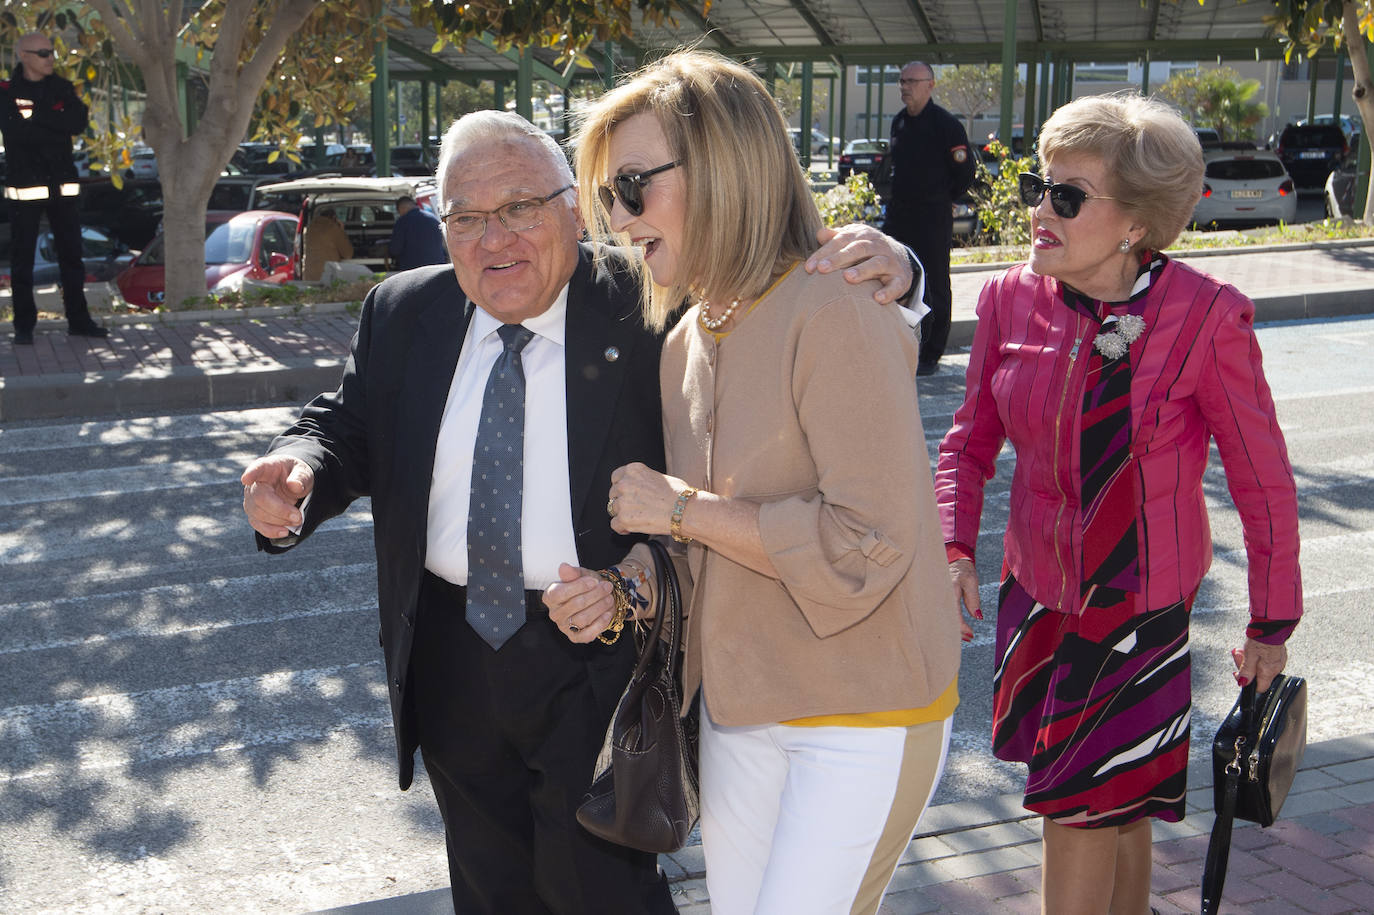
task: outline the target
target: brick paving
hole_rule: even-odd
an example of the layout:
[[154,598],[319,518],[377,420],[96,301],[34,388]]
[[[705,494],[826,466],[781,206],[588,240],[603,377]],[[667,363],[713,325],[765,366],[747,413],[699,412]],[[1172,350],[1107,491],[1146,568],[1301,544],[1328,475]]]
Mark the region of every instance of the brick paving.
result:
[[[1284,809],[1285,816],[1267,830],[1250,823],[1237,823],[1221,912],[1253,915],[1307,913],[1342,915],[1374,912],[1374,796],[1374,734],[1311,745]],[[1040,913],[1039,820],[1019,808],[1019,795],[931,808],[899,865],[879,915]],[[1199,912],[1201,878],[1212,820],[1210,784],[1189,791],[1186,818],[1178,824],[1155,824],[1151,904],[1163,915]],[[683,915],[708,915],[710,910],[699,846],[663,858]]]

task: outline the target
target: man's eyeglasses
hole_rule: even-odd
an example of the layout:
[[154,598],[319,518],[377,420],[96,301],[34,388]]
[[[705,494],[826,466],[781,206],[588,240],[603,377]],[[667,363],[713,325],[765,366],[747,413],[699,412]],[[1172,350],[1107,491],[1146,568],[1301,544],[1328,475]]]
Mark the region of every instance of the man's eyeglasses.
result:
[[643,189],[650,177],[680,165],[682,161],[678,160],[635,174],[620,174],[613,177],[610,182],[598,188],[599,198],[608,213],[612,212],[615,201],[618,198],[627,211],[633,216],[642,216],[644,206],[643,197]]
[[54,51],[49,48],[42,48],[40,49],[20,49],[22,53],[32,54],[41,58],[48,58],[54,55]]
[[1080,188],[1069,184],[1048,182],[1040,176],[1033,173],[1021,173],[1019,177],[1019,194],[1023,204],[1029,207],[1037,207],[1048,192],[1052,208],[1056,214],[1067,219],[1075,218],[1079,213],[1085,200],[1090,199],[1104,199],[1113,200],[1118,198],[1102,195],[1092,195]]
[[568,184],[546,196],[516,200],[491,210],[464,210],[451,212],[441,217],[447,228],[449,239],[460,241],[477,239],[485,234],[489,217],[495,215],[509,232],[518,232],[532,229],[542,224],[546,215],[548,203],[561,194],[573,188],[573,184]]

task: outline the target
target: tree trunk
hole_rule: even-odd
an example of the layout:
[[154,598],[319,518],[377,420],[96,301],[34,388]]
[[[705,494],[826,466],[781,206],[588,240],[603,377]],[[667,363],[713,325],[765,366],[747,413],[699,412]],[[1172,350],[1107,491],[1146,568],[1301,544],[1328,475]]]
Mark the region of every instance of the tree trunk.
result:
[[246,22],[254,0],[226,0],[217,40],[209,64],[209,90],[206,108],[193,133],[186,137],[179,111],[176,69],[179,21],[167,15],[162,0],[117,0],[118,12],[111,0],[88,0],[88,5],[100,17],[121,55],[141,71],[147,92],[143,123],[144,138],[156,154],[163,197],[166,305],[174,307],[191,298],[205,295],[205,214],[212,187],[247,131],[256,99],[284,46],[316,7],[316,0],[286,0],[277,7],[271,26],[248,60],[240,61]]
[[[1352,66],[1354,80],[1351,95],[1360,113],[1363,126],[1361,143],[1369,143],[1374,137],[1370,130],[1374,125],[1374,83],[1371,79],[1367,45],[1360,31],[1356,0],[1346,0],[1343,6],[1343,36]],[[1374,193],[1367,193],[1362,220],[1365,225],[1374,225]]]

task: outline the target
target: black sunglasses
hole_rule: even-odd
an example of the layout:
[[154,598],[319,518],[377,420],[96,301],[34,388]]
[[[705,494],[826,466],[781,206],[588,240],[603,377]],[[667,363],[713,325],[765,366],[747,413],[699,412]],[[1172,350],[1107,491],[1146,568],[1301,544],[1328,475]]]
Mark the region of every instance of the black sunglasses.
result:
[[1037,207],[1048,192],[1054,212],[1063,218],[1072,219],[1078,215],[1085,200],[1090,199],[1118,199],[1110,196],[1088,194],[1082,189],[1070,184],[1048,182],[1040,176],[1032,173],[1021,173],[1018,180],[1020,197],[1024,205],[1031,207]]
[[27,49],[23,49],[23,53],[32,54],[41,58],[47,58],[52,56],[54,52],[52,49],[44,48],[31,50]]
[[627,211],[633,216],[640,216],[643,212],[643,189],[651,176],[681,165],[681,159],[635,174],[620,174],[613,177],[610,182],[598,188],[599,198],[608,213],[612,212],[615,201],[618,198]]

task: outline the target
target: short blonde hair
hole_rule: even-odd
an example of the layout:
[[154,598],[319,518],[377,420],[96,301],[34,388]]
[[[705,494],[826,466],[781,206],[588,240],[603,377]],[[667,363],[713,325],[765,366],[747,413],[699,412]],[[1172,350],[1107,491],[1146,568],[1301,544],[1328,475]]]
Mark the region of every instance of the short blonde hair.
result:
[[1135,247],[1158,251],[1172,244],[1187,225],[1202,191],[1204,168],[1201,147],[1191,127],[1168,104],[1133,93],[1078,98],[1056,110],[1044,124],[1038,141],[1039,159],[1043,163],[1063,154],[1087,154],[1104,161],[1111,186],[1109,193],[1124,208],[1134,213],[1147,230]]
[[682,171],[685,190],[684,240],[679,282],[670,287],[657,286],[641,262],[637,262],[644,291],[646,322],[659,330],[685,300],[703,295],[745,299],[762,294],[775,278],[814,251],[822,223],[808,181],[793,150],[784,118],[761,81],[743,65],[711,52],[679,49],[638,72],[584,110],[577,135],[575,161],[584,221],[602,236],[613,236],[608,215],[599,202],[598,188],[609,178],[609,144],[614,130],[629,118],[648,111],[654,114]]

